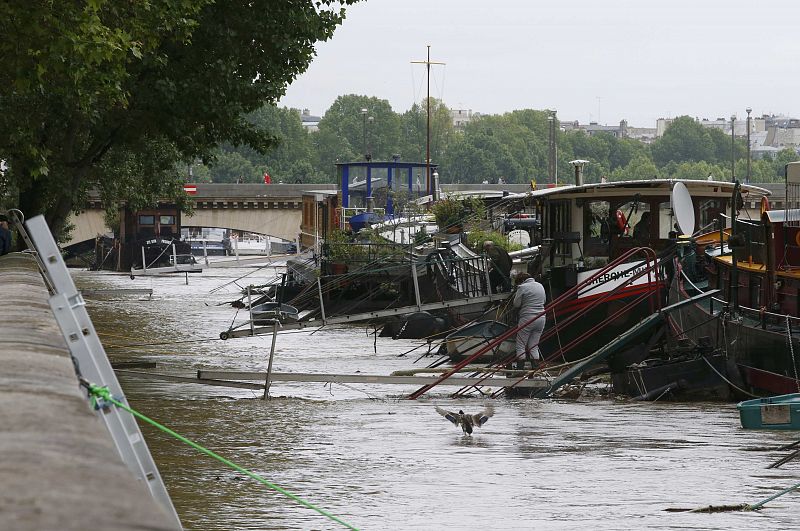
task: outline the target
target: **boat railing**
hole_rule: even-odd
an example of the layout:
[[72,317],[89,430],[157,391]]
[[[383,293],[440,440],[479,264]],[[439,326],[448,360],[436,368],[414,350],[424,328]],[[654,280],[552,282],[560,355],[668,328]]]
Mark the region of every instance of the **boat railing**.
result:
[[449,288],[455,291],[461,297],[475,297],[491,295],[491,288],[488,273],[487,259],[483,256],[467,257],[447,256],[441,253],[431,253],[426,260],[428,268],[427,273],[434,282],[437,277],[443,279]]
[[347,264],[360,266],[384,259],[401,259],[408,263],[408,259],[409,245],[386,243],[356,243],[336,243],[337,254],[343,258],[337,259],[332,259],[328,258],[328,262],[335,262],[344,260]]
[[[763,329],[770,327],[777,329],[789,329],[790,333],[794,330],[800,331],[800,318],[786,314],[771,312],[764,308],[757,309],[745,306],[739,305],[737,311],[741,316],[759,323]],[[730,307],[730,302],[717,297],[710,297],[710,310],[711,315],[716,315],[723,311],[728,311]],[[715,303],[717,307],[715,310]]]
[[[575,299],[580,293],[584,293],[613,270],[625,264],[630,264],[630,268],[620,276],[623,280],[612,289],[592,299],[591,303],[560,321],[554,320],[555,325],[544,333],[535,347],[559,332],[584,317],[587,312],[612,300],[622,290],[643,277],[647,278],[647,288],[638,296],[621,306],[597,325],[591,328],[566,345],[561,346],[544,361],[550,361],[574,348],[609,323],[621,317],[644,301],[649,301],[652,313],[660,309],[662,299],[661,294],[659,264],[656,252],[649,248],[634,248],[627,251],[546,305],[544,311],[538,314],[528,321],[517,326],[510,328],[458,363],[431,383],[424,386],[408,396],[407,399],[416,399],[466,366],[537,320],[550,315],[555,316],[557,310]],[[489,367],[500,369],[505,367],[517,357],[515,353]],[[493,397],[524,380],[527,375],[515,380],[511,379],[508,385],[492,394]],[[479,382],[456,391],[453,396],[463,395],[471,388],[478,389]],[[481,382],[491,377],[491,372],[482,374]],[[642,258],[646,267],[641,267]]]
[[[787,317],[790,323],[794,323],[800,326],[800,318],[785,314],[772,312],[768,311],[766,307],[758,308],[753,308],[741,305],[738,305],[737,312],[742,316],[760,323],[762,328],[772,327],[777,328],[787,328]],[[717,315],[721,312],[730,310],[730,301],[717,297],[708,297],[709,313],[712,315]],[[685,271],[681,270],[681,274],[684,284],[688,284],[692,291],[699,294],[705,290],[699,287],[686,275]]]

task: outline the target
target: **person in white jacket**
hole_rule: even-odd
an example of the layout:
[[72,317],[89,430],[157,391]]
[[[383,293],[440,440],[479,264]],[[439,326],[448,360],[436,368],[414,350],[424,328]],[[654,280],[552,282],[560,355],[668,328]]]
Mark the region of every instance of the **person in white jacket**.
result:
[[519,273],[516,277],[515,282],[517,286],[513,302],[513,306],[518,309],[518,324],[521,328],[517,331],[516,342],[516,369],[523,370],[527,359],[531,361],[531,369],[535,369],[541,356],[538,344],[545,326],[547,316],[543,315],[531,323],[526,325],[532,319],[544,311],[546,300],[546,294],[543,286],[527,273]]

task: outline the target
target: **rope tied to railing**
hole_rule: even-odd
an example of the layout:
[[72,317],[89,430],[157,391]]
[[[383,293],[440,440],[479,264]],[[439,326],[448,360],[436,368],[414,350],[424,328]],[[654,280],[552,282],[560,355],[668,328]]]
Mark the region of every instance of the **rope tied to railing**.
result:
[[89,382],[81,377],[80,383],[86,389],[91,399],[92,406],[96,409],[103,409],[113,405],[128,412],[135,417],[153,426],[163,432],[222,463],[297,502],[302,505],[315,511],[333,521],[349,529],[357,531],[357,528],[327,511],[316,506],[274,484],[257,474],[240,466],[174,431],[128,406],[113,396],[107,386],[100,386]]

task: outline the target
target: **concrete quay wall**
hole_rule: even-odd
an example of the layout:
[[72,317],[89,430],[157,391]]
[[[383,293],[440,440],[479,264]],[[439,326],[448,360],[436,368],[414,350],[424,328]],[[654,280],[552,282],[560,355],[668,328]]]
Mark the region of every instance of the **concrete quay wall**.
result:
[[150,495],[145,485],[137,480],[121,460],[105,427],[93,412],[79,387],[68,349],[47,301],[49,295],[34,259],[23,252],[0,256],[0,382],[0,528],[8,530],[171,529],[170,519]]

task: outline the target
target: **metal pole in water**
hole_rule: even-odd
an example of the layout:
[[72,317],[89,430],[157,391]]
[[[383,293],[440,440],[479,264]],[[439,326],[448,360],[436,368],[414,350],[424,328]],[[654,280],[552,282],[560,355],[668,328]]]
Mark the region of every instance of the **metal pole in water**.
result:
[[254,331],[253,314],[252,310],[251,289],[251,285],[248,285],[247,290],[248,308],[249,312],[249,316],[251,335],[254,335]]
[[143,245],[141,249],[142,255],[142,262],[143,272],[146,273],[147,267],[145,255],[145,249]]
[[413,257],[412,255],[411,270],[415,294],[415,298],[418,309],[421,311],[421,301],[417,274],[416,265],[413,261]]
[[234,241],[234,247],[236,259],[237,262],[239,262],[239,253],[238,242],[238,238],[235,238]]
[[321,286],[321,281],[319,277],[317,279],[318,290],[320,302],[320,307],[322,320],[324,326],[326,319],[323,299],[323,294]]
[[203,245],[203,253],[205,264],[205,265],[209,265],[208,259],[207,248],[207,244],[206,239],[202,239]]
[[179,271],[178,265],[176,247],[174,243],[172,244],[173,264],[175,271]]
[[493,291],[491,285],[491,280],[489,270],[489,265],[488,258],[484,255],[483,259],[483,263],[485,275],[487,289],[489,297],[490,297],[490,301],[493,300]]
[[268,365],[263,398],[265,400],[269,398],[269,393],[272,368],[275,349],[278,326],[278,322],[277,311],[274,319],[273,332],[271,347]]

